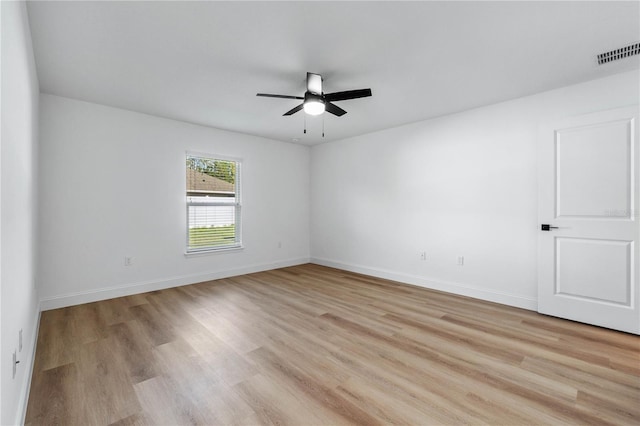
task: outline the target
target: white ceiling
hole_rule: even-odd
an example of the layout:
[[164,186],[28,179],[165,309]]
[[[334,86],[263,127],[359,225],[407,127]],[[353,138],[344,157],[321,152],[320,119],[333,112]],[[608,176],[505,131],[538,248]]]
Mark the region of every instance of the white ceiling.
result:
[[[28,7],[40,86],[44,92],[238,132],[291,142],[294,138],[307,145],[344,138],[527,95],[640,67],[639,55],[599,67],[595,55],[640,40],[640,2],[571,2],[29,2]],[[304,113],[285,118],[281,115],[299,101],[256,97],[256,92],[303,95],[306,71],[323,74],[325,92],[372,87],[373,97],[335,103],[349,112],[340,118],[324,113],[326,138],[321,137],[322,118],[307,116],[308,134],[303,135]]]

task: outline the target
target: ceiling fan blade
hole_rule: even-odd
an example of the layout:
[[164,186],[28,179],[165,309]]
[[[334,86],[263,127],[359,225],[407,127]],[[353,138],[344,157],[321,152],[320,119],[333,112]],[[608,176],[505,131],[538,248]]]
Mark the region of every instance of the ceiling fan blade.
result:
[[346,111],[336,105],[329,102],[325,102],[325,111],[333,114],[339,117],[347,113]]
[[333,101],[339,101],[352,99],[372,96],[372,91],[368,88],[369,89],[350,90],[348,91],[336,92],[324,95],[325,100],[332,102]]
[[307,72],[307,91],[313,93],[320,95],[322,94],[322,79],[321,75]]
[[266,97],[278,98],[291,99],[297,99],[301,100],[305,99],[303,97],[286,95],[268,94],[263,93],[259,93],[255,96]]
[[301,104],[297,106],[283,114],[283,116],[289,116],[294,114],[299,111],[303,109],[303,104]]

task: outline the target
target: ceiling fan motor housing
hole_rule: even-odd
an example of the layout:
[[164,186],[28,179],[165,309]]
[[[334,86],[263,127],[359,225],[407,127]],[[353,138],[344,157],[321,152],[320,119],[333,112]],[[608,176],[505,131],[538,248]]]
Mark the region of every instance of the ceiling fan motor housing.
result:
[[326,102],[325,101],[322,95],[314,94],[316,93],[306,92],[304,98],[304,103],[312,102],[316,102],[324,104]]

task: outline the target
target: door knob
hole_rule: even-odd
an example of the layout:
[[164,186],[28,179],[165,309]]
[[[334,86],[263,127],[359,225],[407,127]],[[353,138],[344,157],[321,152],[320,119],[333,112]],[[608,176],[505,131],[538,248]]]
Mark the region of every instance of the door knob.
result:
[[550,231],[552,229],[558,229],[558,227],[549,225],[550,224],[542,224],[541,226],[541,230],[544,231]]

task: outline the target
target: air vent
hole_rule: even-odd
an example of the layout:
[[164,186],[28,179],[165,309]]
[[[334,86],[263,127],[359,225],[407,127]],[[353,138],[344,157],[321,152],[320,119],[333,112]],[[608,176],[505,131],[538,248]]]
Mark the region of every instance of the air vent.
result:
[[640,54],[640,43],[634,43],[634,44],[618,49],[607,52],[597,55],[598,60],[598,64],[602,65],[603,64],[617,60],[627,57]]

